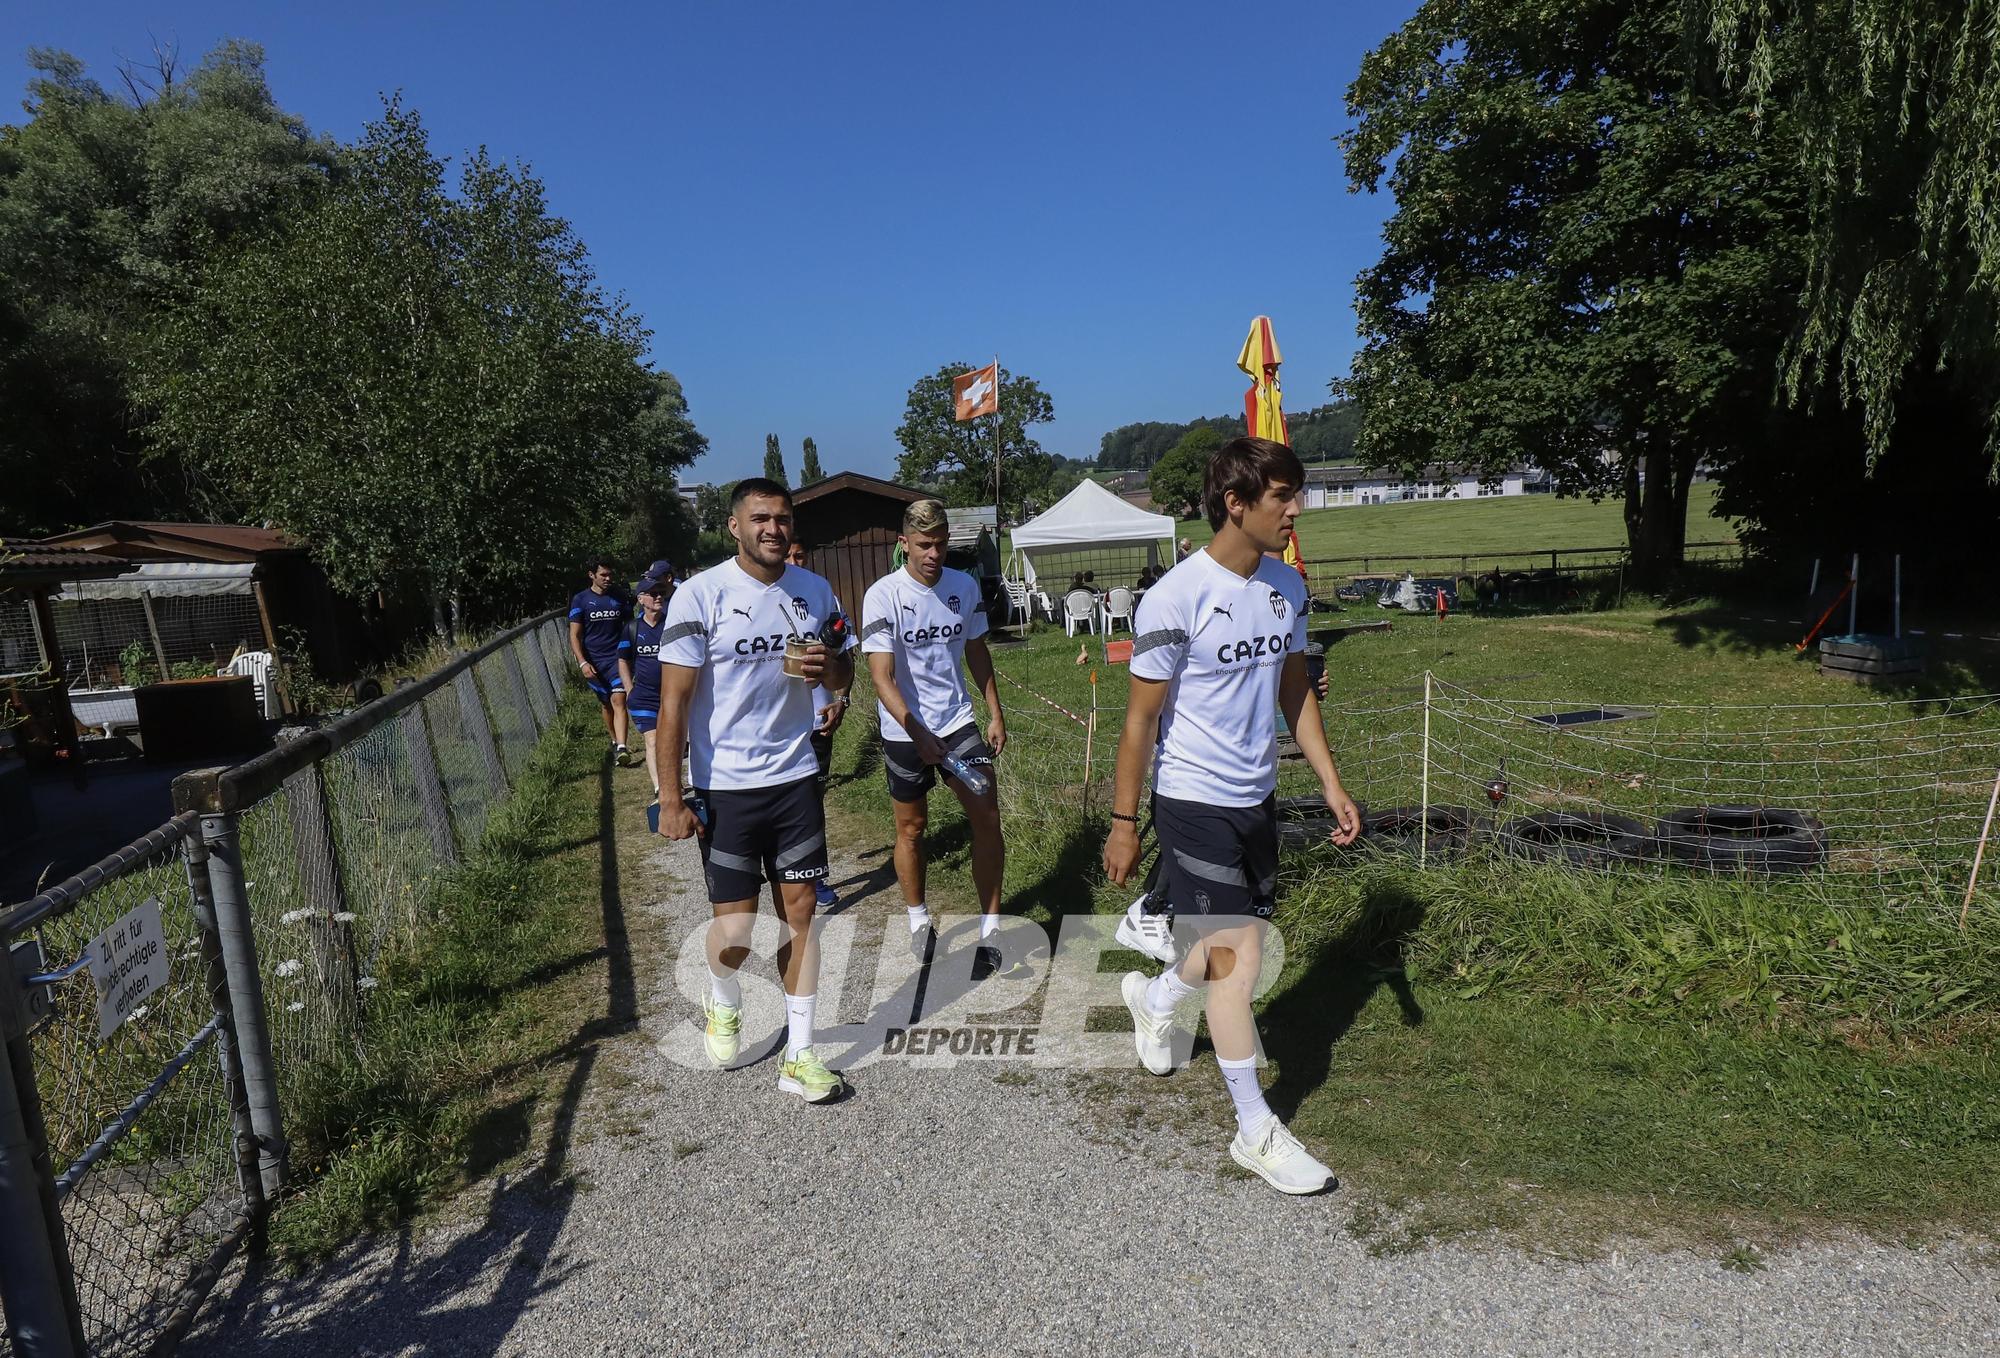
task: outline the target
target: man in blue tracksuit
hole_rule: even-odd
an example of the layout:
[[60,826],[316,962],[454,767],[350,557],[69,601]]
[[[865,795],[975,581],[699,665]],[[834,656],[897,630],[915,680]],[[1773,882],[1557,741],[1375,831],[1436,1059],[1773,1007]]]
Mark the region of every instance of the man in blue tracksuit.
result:
[[645,763],[657,798],[659,785],[655,732],[660,706],[660,670],[659,653],[666,608],[673,592],[669,562],[655,561],[637,587],[639,614],[626,625],[627,648],[620,659],[629,697],[628,715],[641,736]]
[[588,587],[573,596],[568,610],[570,647],[585,680],[598,697],[617,764],[629,767],[631,760],[627,745],[627,693],[620,669],[620,655],[626,646],[625,623],[630,611],[626,602],[612,591],[613,570],[603,559],[593,559],[588,565]]

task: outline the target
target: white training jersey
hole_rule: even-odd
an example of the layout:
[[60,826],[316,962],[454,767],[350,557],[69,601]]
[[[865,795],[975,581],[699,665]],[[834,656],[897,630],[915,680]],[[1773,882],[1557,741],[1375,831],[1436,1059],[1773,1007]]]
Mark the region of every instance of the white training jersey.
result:
[[1282,666],[1305,646],[1305,586],[1296,569],[1270,557],[1260,557],[1256,572],[1247,580],[1215,561],[1205,548],[1191,553],[1145,592],[1137,608],[1131,670],[1135,676],[1169,683],[1160,721],[1153,785],[1159,796],[1231,808],[1257,805],[1274,792],[1276,777],[1275,705]]
[[819,636],[831,618],[842,617],[841,651],[856,644],[830,584],[817,574],[789,564],[777,582],[768,585],[753,578],[733,559],[697,574],[678,587],[668,607],[659,654],[660,663],[698,669],[688,715],[689,781],[694,787],[711,790],[750,790],[776,786],[816,775],[817,767],[809,741],[816,717],[811,686],[784,674],[782,664],[786,641],[791,635]]
[[[862,609],[861,643],[863,654],[888,653],[894,656],[896,684],[909,708],[934,735],[942,736],[973,720],[974,710],[961,665],[965,643],[984,636],[988,630],[977,581],[966,572],[945,567],[936,586],[926,586],[901,567],[869,586]],[[879,731],[884,739],[906,742],[910,737],[878,700]]]

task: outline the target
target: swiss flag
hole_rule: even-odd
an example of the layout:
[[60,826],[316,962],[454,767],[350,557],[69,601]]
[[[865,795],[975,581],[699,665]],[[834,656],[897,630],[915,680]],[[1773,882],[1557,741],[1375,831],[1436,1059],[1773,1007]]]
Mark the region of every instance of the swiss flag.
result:
[[961,422],[996,413],[998,408],[997,363],[965,373],[953,379],[954,419]]

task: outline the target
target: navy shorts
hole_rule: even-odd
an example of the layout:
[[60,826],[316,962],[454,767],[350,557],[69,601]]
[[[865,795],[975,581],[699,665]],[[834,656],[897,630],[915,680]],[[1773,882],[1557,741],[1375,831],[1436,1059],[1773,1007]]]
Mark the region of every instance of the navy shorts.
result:
[[597,672],[597,677],[585,681],[603,706],[610,707],[613,692],[622,692],[624,687],[616,656],[605,658],[594,656],[586,656]]
[[648,709],[635,706],[628,706],[628,714],[634,727],[641,733],[650,733],[656,728],[658,721],[658,709]]
[[822,802],[813,776],[775,787],[743,790],[694,790],[707,809],[707,831],[698,837],[711,904],[722,904],[754,899],[767,879],[773,882],[809,882],[824,879],[829,871]]
[[1162,893],[1181,917],[1222,916],[1248,916],[1268,920],[1274,912],[1279,855],[1278,825],[1274,795],[1253,807],[1225,807],[1155,796],[1153,822],[1158,844],[1158,876]]
[[[908,803],[922,800],[936,781],[939,767],[926,764],[917,756],[915,742],[885,739],[881,743],[881,757],[893,800]],[[991,767],[993,760],[992,751],[983,740],[976,722],[969,722],[939,737],[947,751],[958,756],[970,765]],[[945,777],[958,781],[947,771]]]

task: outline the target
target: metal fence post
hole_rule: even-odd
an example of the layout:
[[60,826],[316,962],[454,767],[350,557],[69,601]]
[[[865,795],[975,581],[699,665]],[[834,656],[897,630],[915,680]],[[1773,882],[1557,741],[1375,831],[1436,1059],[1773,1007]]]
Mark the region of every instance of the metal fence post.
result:
[[536,649],[533,636],[525,634],[507,647],[513,665],[523,676],[523,689],[536,723],[538,734],[549,726],[554,717],[554,702],[552,694],[542,681],[544,677],[540,660],[530,660],[528,654]]
[[399,716],[409,766],[416,786],[422,813],[432,848],[442,862],[449,864],[457,862],[457,848],[446,796],[430,740],[425,704],[417,703]]
[[200,931],[200,953],[210,1005],[219,1022],[216,1038],[217,1056],[229,1105],[237,1175],[246,1217],[260,1218],[267,1204],[258,1166],[258,1140],[251,1118],[236,1030],[236,1022],[209,875],[209,856],[203,840],[191,837],[185,842],[184,851],[195,920]]
[[529,696],[525,677],[514,646],[510,644],[502,648],[500,656],[502,667],[507,675],[514,702],[523,719],[529,723],[538,737],[542,724],[541,713]]
[[529,633],[522,638],[521,645],[533,659],[533,664],[525,665],[530,685],[540,693],[548,719],[545,725],[553,723],[558,713],[560,694],[548,665],[548,659],[537,633]]
[[287,1154],[278,1086],[250,904],[243,869],[238,813],[223,809],[223,768],[182,774],[173,784],[176,809],[200,812],[200,835],[207,857],[207,878],[232,1015],[232,1027],[252,1133],[256,1141],[258,1175],[266,1202],[276,1197],[287,1179]]
[[557,666],[551,658],[550,651],[553,640],[554,623],[547,623],[535,629],[535,652],[540,658],[544,675],[555,698],[560,701],[566,671]]
[[481,696],[470,666],[466,666],[452,680],[459,699],[461,719],[479,752],[495,796],[504,796],[508,788],[507,780]]
[[0,982],[0,1033],[5,1033],[5,1060],[0,1062],[0,1222],[0,1304],[4,1304],[7,1334],[19,1358],[82,1358],[84,1351],[80,1312],[54,1187],[14,960],[8,958]]

